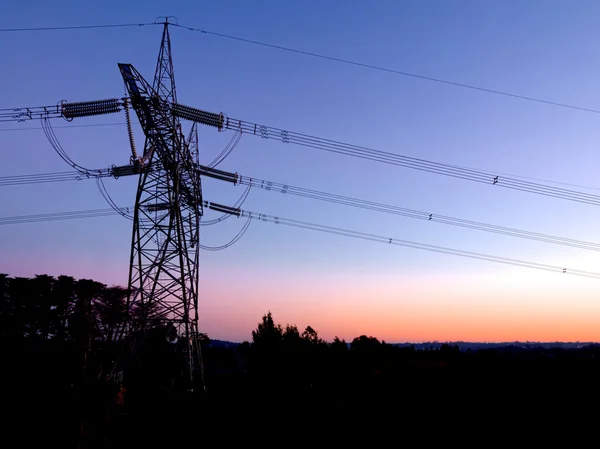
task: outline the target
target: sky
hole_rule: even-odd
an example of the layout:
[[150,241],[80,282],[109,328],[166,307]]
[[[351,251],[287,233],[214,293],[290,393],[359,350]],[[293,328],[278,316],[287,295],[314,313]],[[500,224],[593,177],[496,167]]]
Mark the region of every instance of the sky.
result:
[[[371,335],[389,342],[454,341],[600,341],[600,281],[354,239],[255,221],[239,242],[223,251],[200,253],[200,329],[214,339],[246,341],[263,314],[270,310],[277,322],[313,327],[326,339]],[[577,185],[574,190],[598,194],[598,114],[508,97],[320,59],[174,27],[170,29],[179,103],[253,122],[432,161]],[[0,29],[154,22],[158,16],[174,16],[181,25],[449,81],[600,110],[600,59],[598,55],[600,4],[590,1],[386,1],[359,2],[306,0],[302,2],[252,1],[27,1],[4,0],[0,5]],[[594,206],[495,187],[244,135],[221,169],[271,181],[443,215],[593,242],[597,241],[599,210]],[[151,81],[160,44],[161,26],[50,31],[0,32],[2,108],[54,105],[61,100],[84,101],[124,96],[124,86],[116,63],[129,62]],[[599,253],[374,212],[252,189],[243,209],[417,242],[600,273]],[[14,276],[57,275],[91,278],[110,285],[127,285],[132,224],[119,216],[1,226],[0,239],[0,272]],[[56,135],[69,156],[83,167],[100,168],[128,163],[130,151],[123,114],[54,122]],[[108,208],[92,180],[44,184],[0,187],[0,217]],[[52,149],[38,122],[0,123],[0,177],[71,170]],[[230,241],[244,224],[236,218],[202,229],[203,244],[216,247]],[[244,189],[207,178],[202,183],[206,201],[234,204]],[[200,129],[201,162],[208,163],[226,146],[232,134]],[[120,207],[134,204],[136,179],[107,179],[107,189]],[[144,134],[135,122],[136,141],[141,147]]]

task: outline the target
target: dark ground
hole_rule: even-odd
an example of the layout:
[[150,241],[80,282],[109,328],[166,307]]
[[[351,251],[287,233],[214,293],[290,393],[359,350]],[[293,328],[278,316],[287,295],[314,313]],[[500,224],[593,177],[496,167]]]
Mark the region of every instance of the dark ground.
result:
[[[302,332],[294,325],[277,325],[269,311],[251,333],[253,341],[232,348],[215,346],[204,333],[197,336],[205,359],[207,392],[188,393],[180,386],[187,353],[186,339],[174,339],[176,325],[155,321],[143,332],[120,341],[118,330],[141,315],[146,319],[153,310],[126,307],[127,289],[112,287],[91,280],[37,275],[33,278],[12,278],[0,273],[0,383],[1,389],[0,448],[167,448],[236,446],[253,447],[301,445],[388,446],[474,445],[480,446],[540,446],[544,444],[576,446],[597,444],[600,403],[600,346],[594,345],[578,349],[505,347],[470,352],[445,344],[438,348],[395,347],[363,334],[349,343],[336,339],[326,343],[310,325]],[[125,373],[123,384],[105,381],[114,368]],[[120,386],[127,388],[124,409],[115,402]]]
[[[382,440],[413,446],[438,442],[492,446],[504,441],[523,443],[557,442],[566,435],[571,446],[580,437],[593,444],[600,414],[600,370],[595,347],[586,351],[561,351],[554,354],[540,351],[510,352],[494,351],[478,354],[454,353],[406,354],[390,357],[376,369],[371,369],[371,361],[353,360],[351,364],[321,371],[287,370],[244,372],[240,370],[221,371],[207,370],[207,393],[168,393],[161,390],[131,390],[126,411],[117,411],[110,401],[114,391],[102,397],[100,387],[89,398],[88,447],[134,448],[141,447],[199,447],[236,444],[270,446],[306,443],[313,445],[334,441],[338,444],[370,445]],[[80,417],[86,412],[81,407],[81,397],[62,374],[68,371],[70,357],[29,353],[29,358],[13,352],[21,361],[20,370],[5,370],[4,433],[7,448],[76,447]]]

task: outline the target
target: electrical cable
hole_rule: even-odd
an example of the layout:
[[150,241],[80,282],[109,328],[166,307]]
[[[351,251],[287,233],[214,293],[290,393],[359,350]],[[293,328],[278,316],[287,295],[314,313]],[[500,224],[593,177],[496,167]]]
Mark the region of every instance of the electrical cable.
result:
[[96,183],[98,188],[105,201],[110,205],[113,210],[123,217],[129,220],[133,221],[134,217],[127,212],[124,211],[116,205],[112,199],[104,184],[102,177],[96,177]]
[[0,187],[18,185],[34,184],[54,182],[58,182],[78,180],[84,179],[79,172],[53,172],[55,173],[50,173],[26,175],[19,175],[0,177]]
[[[216,224],[222,222],[231,217],[231,214],[225,213],[219,217],[211,220],[204,221],[200,221],[200,226],[208,226]],[[248,185],[246,189],[240,198],[234,203],[234,207],[238,208],[242,206],[249,195],[252,186]]]
[[360,146],[285,130],[231,118],[225,116],[223,128],[234,131],[242,130],[243,132],[284,143],[297,145],[378,162],[456,178],[535,194],[593,205],[600,205],[600,196],[523,180],[511,177],[495,175],[490,172],[451,165],[408,156],[391,153]]
[[239,142],[243,133],[241,131],[233,135],[229,142],[223,150],[212,162],[208,164],[208,167],[213,168],[217,166],[228,157]]
[[41,119],[42,127],[47,138],[50,143],[58,155],[69,165],[75,169],[81,174],[88,176],[92,176],[99,175],[100,173],[81,166],[75,163],[68,155],[64,149],[63,149],[54,132],[50,120],[44,117]]
[[238,233],[231,241],[226,244],[218,246],[210,246],[199,244],[199,247],[204,250],[211,251],[220,251],[226,249],[230,247],[241,239],[249,227],[253,219],[248,218],[246,222],[242,228]]
[[[307,222],[237,209],[236,214],[244,218],[305,229],[319,231],[331,234],[355,238],[440,253],[516,266],[572,275],[594,278],[600,278],[600,273],[574,269],[568,269],[564,267],[533,262],[473,252],[393,238]],[[0,225],[29,223],[80,218],[91,218],[118,215],[112,208],[85,211],[65,212],[12,217],[0,217]],[[239,240],[249,226],[247,222],[233,241],[220,247],[211,247],[207,250],[218,250],[222,247],[226,248]],[[207,207],[215,206],[215,203],[204,202]],[[128,212],[130,208],[121,208]],[[223,210],[222,206],[216,209]]]
[[[523,95],[457,82],[442,79],[360,62],[297,49],[221,33],[174,23],[168,23],[172,26],[217,37],[298,54],[335,62],[403,76],[462,88],[534,102],[592,113],[600,113],[600,110]],[[94,25],[66,26],[19,28],[2,28],[0,32],[25,32],[71,30],[99,29],[114,28],[139,27],[163,24],[159,22],[147,23],[108,24]]]
[[[476,172],[480,175],[487,175],[487,181],[479,179],[479,182],[493,182],[495,177],[503,176],[503,180],[532,180],[540,182],[581,188],[598,191],[600,188],[571,183],[542,179],[533,177],[473,168],[451,164],[442,164],[420,159],[380,151],[306,135],[238,120],[238,128],[234,125],[235,120],[228,118],[225,124],[226,129],[241,133],[249,132],[255,135],[258,133],[263,139],[273,138],[285,143],[293,143],[334,152],[344,152],[339,148],[340,144],[355,149],[368,150],[386,155],[403,158],[405,163],[409,160],[416,162],[435,164],[438,170],[434,170],[430,167],[416,166],[411,168],[457,177],[464,177],[466,171],[472,173]],[[12,108],[0,109],[0,116],[4,117],[6,121],[23,121],[25,117],[29,117],[35,109],[35,115],[47,120],[63,116],[60,107],[54,106],[41,106],[30,108]],[[224,159],[233,149],[239,140],[232,137],[230,142],[219,156],[208,165],[213,167]],[[108,124],[74,125],[58,126],[62,128],[92,126],[115,126],[127,123],[110,123]],[[324,142],[330,144],[339,144],[332,148],[324,148],[320,147]],[[451,170],[450,172],[439,172],[441,166]],[[19,130],[20,128],[0,128],[0,131],[7,130]],[[365,154],[351,154],[351,155],[364,158]],[[529,183],[524,187],[535,187],[534,183]],[[375,160],[372,153],[367,159]],[[39,129],[33,127],[21,128],[23,129]],[[204,111],[194,110],[198,112],[206,114]],[[520,191],[524,189],[520,188],[513,187]],[[456,175],[462,171],[462,176]],[[48,137],[51,142],[53,137]]]
[[[6,217],[0,217],[0,225],[22,224],[71,219],[88,218],[93,218],[109,216],[113,216],[117,213],[111,208],[107,209],[97,209],[78,211],[50,213],[29,215]],[[129,213],[129,208],[120,208]]]
[[92,29],[113,28],[136,27],[140,27],[161,24],[154,21],[154,23],[139,23],[117,24],[86,25],[74,26],[41,27],[23,28],[6,28],[0,29],[0,32],[21,32],[44,31],[72,30]]
[[[600,279],[600,273],[574,269],[568,269],[564,267],[521,260],[468,251],[404,240],[350,230],[337,227],[328,226],[270,215],[244,210],[239,210],[235,212],[241,217],[249,218],[263,222],[267,222],[311,230],[319,231],[331,234],[378,242],[387,244],[400,246],[480,260],[495,262],[510,265],[579,276]],[[209,208],[212,203],[208,203]]]
[[[459,227],[514,237],[538,241],[551,244],[578,248],[586,250],[600,251],[600,244],[592,242],[551,235],[448,216],[371,201],[365,200],[269,181],[247,176],[237,175],[237,183],[246,186],[246,190],[234,204],[237,209],[242,206],[249,195],[251,187],[255,187],[263,190],[298,196],[368,210]],[[0,187],[5,186],[76,180],[89,179],[89,177],[83,176],[77,172],[58,172],[53,173],[30,175],[23,175],[0,177]],[[200,221],[200,226],[209,226],[222,222],[230,217],[230,214],[225,213],[217,218],[205,221]],[[102,177],[111,176],[109,169],[104,169]]]
[[[570,186],[584,189],[600,191],[600,187],[595,187],[584,185],[564,182],[544,179],[502,172],[494,172],[487,170],[479,170],[482,173],[486,173],[491,176],[501,175],[516,178],[526,179],[531,180],[553,184]],[[80,125],[53,126],[52,129],[59,128],[87,127],[100,126],[122,126],[127,124],[124,121],[123,123]],[[457,165],[449,165],[450,167],[467,170],[478,170],[470,167]],[[220,163],[219,158],[223,152],[214,159],[208,166],[212,168],[215,167],[214,162]],[[2,184],[2,180],[6,180],[10,177],[0,177],[0,186],[5,185],[11,185],[9,184]],[[14,128],[4,129],[0,128],[0,131],[13,130],[21,130],[18,128]],[[42,127],[36,127],[34,128],[22,128],[26,130],[43,129]],[[16,175],[19,176],[44,176],[47,174],[41,174],[39,175]],[[230,141],[236,140],[236,136],[232,137]],[[231,153],[231,148],[228,152]],[[46,182],[53,182],[51,181],[43,181]],[[239,138],[237,140],[239,143]]]
[[[113,122],[115,123],[93,124],[78,124],[64,125],[54,126],[53,129],[62,128],[82,128],[97,127],[120,126],[127,124],[124,122]],[[43,129],[43,127],[26,127],[4,128],[0,128],[0,132],[13,131],[38,130]]]
[[82,173],[78,171],[70,172],[59,172],[38,174],[26,175],[17,175],[0,177],[0,187],[19,185],[36,184],[55,182],[72,181],[80,181],[86,179],[94,179],[98,177],[113,177],[112,168],[105,169],[95,169],[91,171],[93,175],[86,173]]
[[[553,188],[540,183],[549,183],[599,191],[600,188],[506,173],[483,170],[452,164],[444,164],[381,151],[293,132],[248,122],[227,118],[225,128],[240,133],[238,139],[232,138],[230,142],[216,159],[208,165],[214,167],[225,159],[231,152],[241,137],[241,133],[246,132],[260,136],[265,139],[275,139],[285,143],[292,143],[337,153],[348,154],[356,157],[403,166],[415,169],[479,182],[497,184],[501,174],[503,186],[517,190],[527,191],[538,190],[532,193],[539,193],[561,198],[577,192],[563,189],[553,193],[544,193],[543,188]],[[24,116],[29,116],[31,110],[36,110],[35,114],[40,116],[49,126],[43,127],[51,143],[57,140],[54,134],[48,135],[50,119],[60,117],[62,113],[59,106],[43,106],[32,108],[14,108],[0,109],[0,115],[5,115],[7,121],[15,120],[22,121]],[[107,126],[120,125],[121,123],[112,124],[70,125],[71,127],[84,126]],[[192,108],[184,107],[196,113],[220,116]],[[592,199],[592,204],[597,204],[597,197]],[[398,158],[395,160],[386,160],[385,157]],[[479,175],[479,179],[473,179],[473,174]],[[16,130],[19,128],[6,128],[3,130]],[[535,180],[539,183],[533,183],[524,180]],[[574,200],[589,203],[580,199]],[[200,118],[199,123],[205,123]],[[521,181],[521,185],[514,184]]]
[[[594,251],[600,251],[600,244],[523,230],[442,215],[370,201],[314,190],[243,176],[238,174],[237,183],[245,186],[258,188],[267,191],[298,196],[372,211],[396,215],[454,226],[543,242],[552,244],[572,247]],[[240,205],[234,205],[236,209]]]
[[258,41],[192,27],[176,24],[170,24],[176,27],[198,32],[204,34],[270,48],[336,62],[370,69],[437,83],[503,96],[565,108],[594,113],[600,113],[599,109],[588,108],[570,104],[558,102],[492,89],[456,82],[388,68],[325,55]]

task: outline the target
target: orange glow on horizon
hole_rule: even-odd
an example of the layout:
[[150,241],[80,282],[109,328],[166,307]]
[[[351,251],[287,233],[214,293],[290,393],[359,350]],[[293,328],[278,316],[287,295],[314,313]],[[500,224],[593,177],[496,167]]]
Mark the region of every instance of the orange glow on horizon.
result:
[[[212,271],[208,268],[202,271],[200,295],[200,326],[211,338],[234,341],[250,340],[252,331],[264,313],[270,310],[278,324],[296,324],[302,331],[308,324],[318,331],[322,338],[331,341],[336,335],[349,341],[364,334],[389,342],[463,341],[492,342],[521,341],[600,341],[600,301],[597,294],[598,280],[518,268],[492,269],[482,274],[447,275],[434,273],[413,276],[372,273],[321,273],[301,272],[272,275],[258,268],[251,267],[227,272]],[[122,267],[107,268],[97,278],[110,285],[117,272],[122,276]]]
[[225,335],[238,335],[236,341],[250,340],[252,331],[263,314],[270,310],[278,324],[295,324],[303,330],[308,324],[320,332],[321,337],[331,341],[335,335],[350,341],[363,333],[390,342],[462,341],[485,342],[528,341],[600,341],[600,302],[596,298],[596,280],[563,277],[552,273],[530,273],[525,279],[519,269],[475,277],[453,277],[435,276],[416,278],[407,278],[369,274],[359,275],[324,274],[319,276],[288,276],[266,283],[257,277],[256,281],[245,284],[243,295],[232,285],[219,284],[219,289],[211,293],[209,302],[201,305],[201,324],[213,338],[224,339]]

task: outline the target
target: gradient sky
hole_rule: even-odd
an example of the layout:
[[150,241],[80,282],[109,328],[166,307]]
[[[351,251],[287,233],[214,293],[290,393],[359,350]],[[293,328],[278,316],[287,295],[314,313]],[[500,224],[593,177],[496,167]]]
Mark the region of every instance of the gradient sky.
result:
[[[271,310],[276,321],[314,327],[327,339],[367,334],[389,341],[600,341],[600,281],[550,273],[254,222],[241,241],[223,252],[202,252],[200,271],[200,327],[212,338],[240,341],[247,339],[263,313]],[[245,120],[445,163],[594,187],[598,187],[598,115],[526,101],[336,63],[175,28],[171,32],[179,102]],[[302,2],[262,1],[20,1],[4,0],[0,6],[0,28],[153,22],[157,16],[175,15],[183,25],[473,85],[592,108],[600,108],[599,2],[587,1],[382,1],[359,2],[306,0]],[[465,219],[596,242],[600,210],[590,206],[409,170],[244,136],[220,168],[254,177]],[[124,96],[124,88],[116,63],[129,62],[151,80],[161,37],[160,26],[133,28],[11,33],[0,33],[2,95],[0,108],[51,105],[61,100],[82,101]],[[0,239],[0,271],[13,276],[66,275],[126,286],[131,236],[130,222],[118,217],[1,226]],[[600,272],[599,254],[254,190],[244,205],[249,210],[432,244],[555,265]],[[108,207],[91,181],[0,188],[1,217]],[[66,171],[71,169],[55,154],[36,122],[0,124],[0,176]],[[80,165],[96,168],[128,163],[129,150],[125,125],[55,130],[65,150]],[[242,220],[231,219],[221,225],[203,228],[203,244],[216,246],[228,242],[242,226]],[[244,189],[205,179],[204,190],[206,200],[233,204]],[[231,134],[201,129],[202,161],[209,162],[227,143]],[[105,183],[114,200],[122,206],[134,204],[136,179],[109,180]],[[78,119],[76,124],[122,123],[123,115]],[[138,147],[144,142],[141,129],[136,125]]]

